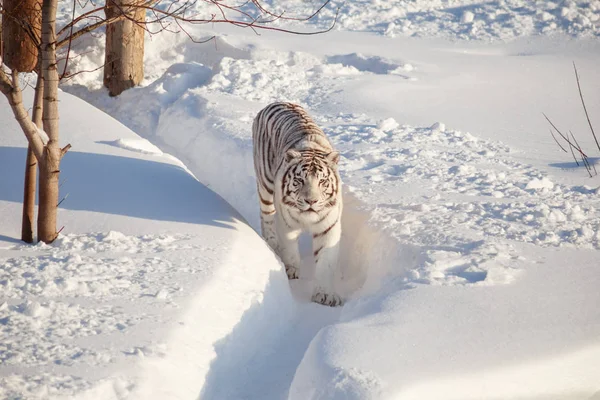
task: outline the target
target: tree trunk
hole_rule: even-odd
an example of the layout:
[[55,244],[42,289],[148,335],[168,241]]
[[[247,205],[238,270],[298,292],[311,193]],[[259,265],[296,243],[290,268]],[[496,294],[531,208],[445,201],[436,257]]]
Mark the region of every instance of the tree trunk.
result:
[[46,243],[50,243],[55,240],[58,234],[56,230],[57,213],[59,194],[59,181],[60,149],[57,142],[49,142],[44,151],[44,156],[39,166],[39,208],[37,225],[38,229],[38,239]]
[[21,127],[39,163],[40,187],[38,221],[38,239],[47,243],[52,242],[57,236],[56,225],[58,202],[58,191],[60,161],[71,145],[61,149],[58,144],[59,135],[58,126],[58,85],[59,81],[56,60],[56,37],[55,24],[57,5],[57,0],[43,0],[42,11],[42,25],[40,50],[41,60],[40,66],[43,83],[43,99],[42,122],[44,130],[48,136],[48,143],[44,145],[38,129],[29,116],[23,104],[17,69],[12,69],[10,76],[4,69],[0,69],[0,90],[7,98],[17,121]]
[[[30,72],[34,70],[38,61],[38,51],[36,41],[39,40],[41,27],[41,0],[3,0],[3,4],[5,15],[3,15],[2,41],[2,47],[3,61],[9,68],[23,72]],[[35,41],[32,36],[36,37]]]
[[30,145],[28,147],[26,161],[25,175],[23,204],[22,225],[21,240],[27,243],[33,243],[33,225],[35,213],[35,200],[36,188],[37,166],[37,160]]
[[54,241],[57,236],[56,226],[59,191],[59,185],[60,161],[62,153],[58,143],[59,136],[58,121],[58,86],[59,80],[57,68],[55,47],[56,43],[55,21],[57,6],[57,0],[43,0],[42,17],[41,71],[43,78],[43,128],[48,136],[49,140],[43,151],[42,157],[39,161],[39,199],[38,226],[38,239],[46,243]]
[[[28,243],[33,243],[33,224],[35,213],[36,180],[37,176],[37,159],[33,152],[32,146],[28,144],[25,173],[22,225],[21,240]],[[33,114],[33,122],[38,128],[42,128],[43,81],[41,73],[39,71],[35,91]]]
[[[3,17],[4,23],[1,35],[3,62],[14,71],[25,72],[32,72],[38,64],[38,50],[37,43],[39,43],[41,31],[41,0],[4,0],[3,5],[5,13]],[[28,243],[33,243],[33,225],[35,209],[35,204],[37,161],[33,153],[32,148],[29,144],[27,153],[24,188],[23,210],[21,239]],[[38,111],[36,123],[36,111],[34,106],[34,123],[41,128],[41,115]],[[36,101],[41,105],[41,97],[38,98],[36,91]],[[40,81],[35,89],[39,88]]]
[[126,18],[106,26],[106,41],[104,75],[104,85],[108,88],[110,96],[116,96],[141,82],[143,78],[144,36],[144,30],[141,25],[145,20],[145,9],[141,8],[122,6],[132,0],[107,0],[105,10],[106,17],[111,18],[125,13],[131,18],[141,23],[139,25]]

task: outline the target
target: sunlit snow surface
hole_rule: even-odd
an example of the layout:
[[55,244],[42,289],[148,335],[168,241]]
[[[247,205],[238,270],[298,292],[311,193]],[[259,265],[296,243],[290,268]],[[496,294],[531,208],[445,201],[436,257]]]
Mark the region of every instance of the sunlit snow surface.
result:
[[[594,146],[580,104],[571,64],[576,62],[593,122],[600,107],[599,1],[388,1],[331,3],[313,23],[290,26],[307,30],[326,27],[340,5],[337,28],[325,36],[301,37],[215,26],[191,28],[198,37],[218,36],[204,46],[190,43],[185,34],[149,37],[146,46],[146,79],[142,85],[111,99],[101,87],[101,71],[73,76],[62,88],[106,112],[111,118],[67,94],[61,94],[61,141],[74,145],[63,161],[60,222],[65,227],[55,244],[30,246],[18,243],[24,140],[2,99],[0,161],[3,171],[18,171],[0,178],[0,398],[173,399],[595,399],[600,395],[600,280],[598,254],[600,247],[599,181],[555,145],[541,112],[547,113],[560,128],[573,131],[595,164]],[[348,300],[343,308],[329,309],[308,302],[312,285],[309,258],[300,280],[289,285],[281,266],[254,231],[259,226],[250,131],[253,116],[265,105],[279,99],[303,104],[341,152],[340,170],[344,183],[343,253],[337,284]],[[102,34],[74,43],[72,69],[92,70],[103,61],[89,46],[104,47]],[[265,3],[288,13],[308,13],[316,2],[290,1]],[[71,18],[66,6],[58,21]]]

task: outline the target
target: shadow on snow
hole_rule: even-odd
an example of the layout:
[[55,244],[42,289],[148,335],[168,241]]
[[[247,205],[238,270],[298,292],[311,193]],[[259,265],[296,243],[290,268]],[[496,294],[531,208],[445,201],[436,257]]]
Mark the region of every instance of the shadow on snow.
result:
[[[230,228],[235,219],[244,220],[231,206],[215,193],[199,182],[181,167],[165,163],[111,155],[70,151],[65,156],[61,164],[61,198],[68,196],[60,205],[60,209],[88,211],[127,216],[146,219],[208,225]],[[23,179],[26,149],[15,147],[0,147],[0,169],[5,172],[0,180],[0,200],[21,203],[23,194]]]

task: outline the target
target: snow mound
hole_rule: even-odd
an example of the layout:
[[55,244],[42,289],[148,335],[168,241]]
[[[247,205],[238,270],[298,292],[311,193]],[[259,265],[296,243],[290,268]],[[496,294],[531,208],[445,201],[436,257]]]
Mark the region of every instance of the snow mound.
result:
[[163,153],[160,149],[145,139],[116,139],[118,140],[104,142],[102,143],[109,145],[137,152],[148,154],[153,154],[162,155]]
[[[552,250],[548,256],[561,261],[553,267],[547,265],[536,268],[513,285],[468,288],[423,286],[403,290],[399,281],[390,280],[378,295],[367,297],[346,306],[338,324],[326,327],[315,337],[299,367],[291,387],[289,399],[453,399],[561,398],[580,399],[592,398],[597,393],[599,368],[595,359],[600,353],[595,330],[585,322],[599,317],[598,311],[588,307],[590,295],[582,293],[598,285],[598,276],[593,266],[594,252],[586,252],[586,265],[570,265],[570,272],[585,280],[585,284],[563,281],[564,265],[576,252]],[[536,282],[535,271],[545,275],[545,282]],[[571,324],[582,324],[588,328],[572,331]]]
[[391,118],[387,118],[379,122],[377,126],[381,131],[387,132],[391,131],[395,129],[399,126],[399,124],[395,119]]
[[548,178],[544,177],[540,179],[535,178],[528,182],[525,188],[527,189],[531,189],[535,190],[540,189],[553,189],[554,185]]

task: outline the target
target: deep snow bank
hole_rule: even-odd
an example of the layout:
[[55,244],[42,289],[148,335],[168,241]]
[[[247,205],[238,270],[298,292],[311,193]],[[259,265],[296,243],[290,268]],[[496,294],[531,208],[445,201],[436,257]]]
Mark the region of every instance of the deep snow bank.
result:
[[253,356],[287,328],[296,308],[287,279],[276,257],[234,209],[190,175],[179,160],[165,154],[110,117],[71,95],[61,93],[61,122],[61,142],[73,144],[63,163],[61,192],[70,194],[60,207],[59,222],[66,227],[53,245],[20,245],[15,237],[20,230],[21,172],[25,157],[24,139],[5,100],[0,98],[0,165],[4,171],[16,171],[0,180],[0,359],[0,398],[162,399],[196,399],[203,390],[223,386],[227,368]]
[[[339,323],[323,329],[312,342],[298,370],[290,390],[290,399],[520,399],[591,399],[598,391],[600,345],[597,341],[599,312],[592,304],[598,304],[600,296],[594,289],[600,282],[597,270],[597,255],[595,251],[549,250],[544,265],[530,266],[522,278],[512,285],[488,286],[449,286],[441,287],[421,285],[404,290],[399,282],[389,282],[387,294],[364,298],[345,307]],[[581,261],[576,264],[570,261],[575,257]]]

